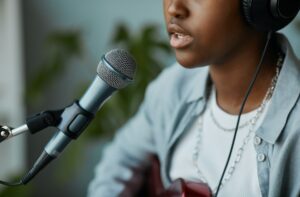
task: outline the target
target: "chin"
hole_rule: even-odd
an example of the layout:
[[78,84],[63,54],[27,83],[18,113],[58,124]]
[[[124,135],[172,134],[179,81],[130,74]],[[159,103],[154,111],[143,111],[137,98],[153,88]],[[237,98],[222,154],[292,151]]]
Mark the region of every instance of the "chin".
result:
[[200,67],[202,67],[207,65],[206,61],[203,60],[199,55],[195,55],[187,53],[183,53],[181,52],[175,51],[176,59],[179,64],[185,68],[190,69]]

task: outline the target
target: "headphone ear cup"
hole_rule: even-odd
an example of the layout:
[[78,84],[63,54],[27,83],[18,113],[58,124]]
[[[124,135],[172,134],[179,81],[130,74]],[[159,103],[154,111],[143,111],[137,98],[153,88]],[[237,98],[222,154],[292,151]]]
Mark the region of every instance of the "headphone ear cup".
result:
[[[246,22],[255,28],[260,31],[276,31],[284,27],[292,21],[297,14],[299,10],[299,4],[300,0],[241,0],[242,11]],[[282,13],[287,13],[288,17],[282,16]]]
[[267,31],[272,30],[275,22],[276,22],[272,16],[269,9],[270,9],[270,0],[242,0],[242,9],[244,17],[247,23],[259,31]]
[[271,9],[270,9],[273,16],[278,19],[293,19],[297,14],[300,8],[300,1],[298,0],[270,0],[270,5]]

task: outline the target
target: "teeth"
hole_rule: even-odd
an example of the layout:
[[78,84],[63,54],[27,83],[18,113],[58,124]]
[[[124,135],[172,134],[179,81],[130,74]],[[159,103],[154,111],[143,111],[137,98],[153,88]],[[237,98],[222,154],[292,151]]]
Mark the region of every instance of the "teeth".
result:
[[179,40],[180,39],[184,37],[184,35],[180,34],[178,36]]
[[180,39],[184,37],[184,35],[179,33],[175,33],[176,38]]

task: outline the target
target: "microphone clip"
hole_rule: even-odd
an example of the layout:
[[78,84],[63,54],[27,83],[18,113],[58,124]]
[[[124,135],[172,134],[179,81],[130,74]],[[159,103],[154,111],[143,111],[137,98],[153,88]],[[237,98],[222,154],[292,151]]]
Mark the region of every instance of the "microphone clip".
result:
[[28,118],[26,121],[26,123],[28,127],[28,129],[31,134],[35,134],[35,133],[40,131],[50,126],[57,127],[61,121],[62,120],[61,115],[63,113],[64,109],[60,109],[62,110],[52,110],[44,111],[33,116]]
[[76,99],[70,106],[66,107],[61,115],[61,120],[57,127],[58,129],[64,133],[64,134],[72,139],[77,139],[79,136],[84,130],[88,125],[94,117],[93,113],[87,111],[80,106],[78,101]]

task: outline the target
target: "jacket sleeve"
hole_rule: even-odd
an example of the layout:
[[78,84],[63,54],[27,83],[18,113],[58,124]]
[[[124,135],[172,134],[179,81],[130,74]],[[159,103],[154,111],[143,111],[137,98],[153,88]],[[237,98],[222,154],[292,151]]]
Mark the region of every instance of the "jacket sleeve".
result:
[[153,124],[154,120],[156,106],[155,97],[157,97],[158,87],[157,82],[152,82],[147,89],[144,101],[143,102],[135,116],[128,121],[126,125],[119,129],[113,141],[105,150],[101,162],[97,165],[94,178],[90,184],[88,190],[88,197],[132,197],[139,189],[143,181],[143,174],[149,163],[150,156],[155,152],[155,147],[153,130],[154,130]]

